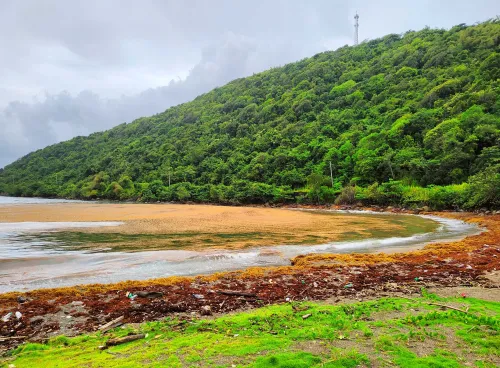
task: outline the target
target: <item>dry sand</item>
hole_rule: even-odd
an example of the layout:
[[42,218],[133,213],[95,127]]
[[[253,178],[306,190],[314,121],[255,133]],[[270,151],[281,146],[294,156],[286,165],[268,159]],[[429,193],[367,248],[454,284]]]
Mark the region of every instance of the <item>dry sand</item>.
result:
[[[142,204],[75,203],[0,206],[0,222],[22,222],[27,221],[58,222],[101,221],[124,221],[124,225],[116,227],[81,229],[76,230],[95,233],[146,234],[171,235],[167,237],[157,238],[134,239],[132,246],[138,249],[161,249],[176,245],[213,247],[218,246],[233,248],[256,245],[269,245],[297,243],[317,244],[342,239],[353,234],[362,237],[368,237],[375,231],[404,231],[406,226],[392,222],[390,216],[355,216],[324,213],[317,213],[271,208],[215,206],[209,205]],[[130,244],[125,241],[122,245],[130,248]]]

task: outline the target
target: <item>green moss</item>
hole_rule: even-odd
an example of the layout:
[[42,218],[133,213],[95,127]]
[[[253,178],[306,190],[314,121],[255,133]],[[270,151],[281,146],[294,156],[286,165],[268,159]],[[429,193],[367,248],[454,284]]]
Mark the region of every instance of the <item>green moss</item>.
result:
[[[210,319],[197,319],[183,322],[175,318],[141,324],[140,332],[147,334],[147,338],[100,351],[97,347],[113,336],[124,336],[135,329],[131,327],[113,330],[109,336],[100,334],[86,335],[74,338],[60,337],[51,339],[47,344],[25,344],[10,352],[11,361],[17,368],[32,367],[230,367],[234,364],[238,367],[346,367],[369,366],[383,361],[385,365],[416,368],[421,367],[460,367],[466,362],[481,367],[492,367],[500,358],[499,332],[500,328],[499,313],[500,303],[488,302],[477,299],[440,298],[428,294],[414,300],[387,298],[345,305],[328,305],[313,303],[299,303],[302,311],[298,313],[287,304],[269,306],[247,312]],[[436,299],[443,303],[459,301],[469,307],[470,315],[448,309],[444,311],[435,306],[428,305],[428,301]],[[417,354],[414,348],[424,342],[430,349],[426,355]],[[446,340],[452,336],[459,341],[460,348],[452,350]],[[302,315],[311,313],[311,317],[303,320]]]
[[264,368],[272,367],[281,368],[308,368],[316,365],[322,361],[319,357],[309,353],[300,352],[298,353],[286,353],[276,354],[265,357],[261,357],[257,359],[254,363],[247,367]]

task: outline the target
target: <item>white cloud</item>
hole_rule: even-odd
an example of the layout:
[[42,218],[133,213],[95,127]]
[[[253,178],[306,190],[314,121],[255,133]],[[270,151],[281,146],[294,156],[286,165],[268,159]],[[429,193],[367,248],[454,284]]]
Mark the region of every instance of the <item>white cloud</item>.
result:
[[185,102],[233,79],[304,58],[318,52],[352,43],[352,17],[357,9],[361,15],[360,39],[373,38],[389,33],[400,33],[410,29],[420,29],[427,25],[449,27],[455,24],[481,21],[500,13],[500,2],[489,0],[424,1],[396,0],[369,1],[319,0],[307,2],[301,0],[251,1],[216,0],[164,0],[107,0],[69,1],[49,0],[2,0],[0,4],[0,114],[0,168],[34,149],[79,135],[84,135],[144,116],[163,111],[170,106]]

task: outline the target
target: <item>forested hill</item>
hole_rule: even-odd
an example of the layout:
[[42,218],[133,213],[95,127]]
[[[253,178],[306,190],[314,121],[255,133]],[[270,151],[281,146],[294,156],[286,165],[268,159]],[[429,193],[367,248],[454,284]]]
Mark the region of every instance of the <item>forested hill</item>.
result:
[[[412,206],[430,205],[436,207],[500,207],[500,104],[499,100],[500,56],[500,22],[491,21],[473,26],[458,25],[449,30],[426,29],[401,35],[393,34],[352,47],[345,47],[235,81],[157,115],[118,126],[108,131],[77,138],[36,151],[7,166],[0,174],[0,192],[20,196],[58,196],[78,198],[138,199],[146,201],[171,200],[225,203],[276,202],[329,202],[339,197],[337,202],[394,203]],[[330,162],[333,176],[333,186],[330,177]]]

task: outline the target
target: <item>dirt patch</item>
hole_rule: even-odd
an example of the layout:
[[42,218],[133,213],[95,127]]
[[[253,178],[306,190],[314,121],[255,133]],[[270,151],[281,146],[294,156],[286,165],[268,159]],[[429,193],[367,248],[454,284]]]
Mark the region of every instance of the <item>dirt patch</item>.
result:
[[327,345],[324,341],[316,340],[307,340],[309,341],[304,341],[298,342],[292,346],[292,350],[308,352],[312,354],[319,355],[328,354],[330,351],[331,347]]
[[[441,297],[460,297],[464,295],[467,297],[477,298],[489,301],[496,302],[500,302],[500,288],[490,288],[486,289],[482,287],[467,287],[460,286],[456,287],[452,287],[444,288],[440,287],[430,288],[428,292],[434,293]],[[496,285],[500,285],[500,283],[496,281]]]

